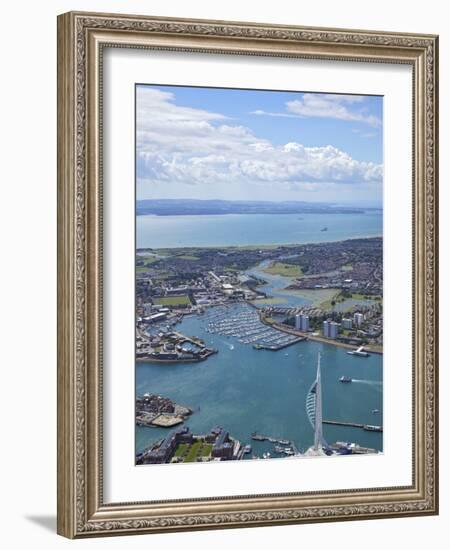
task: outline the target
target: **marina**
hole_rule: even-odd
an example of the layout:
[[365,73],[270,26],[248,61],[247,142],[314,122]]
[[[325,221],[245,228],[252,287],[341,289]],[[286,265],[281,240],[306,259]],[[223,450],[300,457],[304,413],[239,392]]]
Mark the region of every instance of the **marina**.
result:
[[233,315],[229,315],[229,310],[227,306],[217,308],[213,311],[208,312],[204,317],[207,322],[206,332],[227,337],[234,337],[242,344],[252,344],[255,349],[262,349],[276,351],[306,339],[295,335],[285,334],[262,323],[257,310],[246,304],[241,304],[233,309]]

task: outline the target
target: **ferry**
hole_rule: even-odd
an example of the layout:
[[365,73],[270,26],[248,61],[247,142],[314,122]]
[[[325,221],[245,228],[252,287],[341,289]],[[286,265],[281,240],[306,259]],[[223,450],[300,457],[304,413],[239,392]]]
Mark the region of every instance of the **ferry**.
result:
[[356,356],[361,357],[368,357],[369,355],[370,354],[365,351],[364,350],[364,346],[360,346],[358,349],[350,351],[347,352],[347,354]]
[[352,378],[351,378],[347,376],[341,376],[339,379],[340,382],[343,383],[351,383],[353,381]]

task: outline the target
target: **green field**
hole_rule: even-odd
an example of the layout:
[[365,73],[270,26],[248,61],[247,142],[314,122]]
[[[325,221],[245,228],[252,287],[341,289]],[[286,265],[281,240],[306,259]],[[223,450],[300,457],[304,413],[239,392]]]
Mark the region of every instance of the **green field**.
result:
[[199,456],[204,457],[208,457],[210,456],[212,451],[213,445],[211,444],[204,443],[202,446],[202,447],[199,452]]
[[183,456],[189,447],[189,445],[185,443],[180,443],[177,448],[174,456],[177,457]]
[[145,271],[148,268],[154,263],[160,260],[160,258],[156,256],[138,255],[137,254],[136,260],[142,260],[144,261],[144,265],[142,265],[136,266],[136,271],[139,272]]
[[199,458],[210,457],[212,452],[213,444],[205,443],[199,440],[194,443],[190,445],[186,443],[179,444],[173,457],[184,457],[183,462],[195,462]]
[[181,255],[176,257],[180,259],[188,260],[192,261],[199,260],[199,257],[191,255]]
[[189,451],[184,460],[184,462],[195,462],[199,454],[200,449],[202,445],[202,441],[196,441],[195,443],[191,445]]
[[303,274],[301,267],[297,265],[289,264],[281,262],[273,261],[267,268],[263,269],[264,272],[269,274],[276,275],[280,275],[288,277],[301,277]]
[[357,293],[352,293],[351,298],[351,299],[356,300],[365,300],[367,299],[372,300],[380,300],[381,298],[381,296],[364,295],[364,294]]
[[158,305],[167,306],[175,306],[173,307],[179,306],[190,305],[191,303],[189,296],[185,295],[181,295],[183,296],[158,297],[154,299],[154,303]]

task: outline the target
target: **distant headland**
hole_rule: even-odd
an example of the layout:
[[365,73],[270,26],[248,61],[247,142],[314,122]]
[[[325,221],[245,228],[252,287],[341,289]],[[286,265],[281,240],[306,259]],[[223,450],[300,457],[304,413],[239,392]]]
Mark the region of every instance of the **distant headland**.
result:
[[239,200],[235,201],[221,200],[178,199],[148,199],[136,201],[136,215],[176,216],[181,215],[215,215],[238,214],[362,214],[367,210],[371,210],[375,208],[363,208],[351,206],[344,206],[331,203],[319,202],[291,201],[274,202],[268,201],[249,201]]

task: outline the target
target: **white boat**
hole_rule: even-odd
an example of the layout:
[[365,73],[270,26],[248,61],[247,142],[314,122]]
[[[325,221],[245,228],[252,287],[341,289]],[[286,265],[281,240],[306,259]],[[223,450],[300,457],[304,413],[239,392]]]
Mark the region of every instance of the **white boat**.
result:
[[364,350],[364,346],[360,346],[358,349],[346,352],[348,353],[346,354],[353,355],[360,357],[368,357],[369,355],[369,353],[365,351]]

